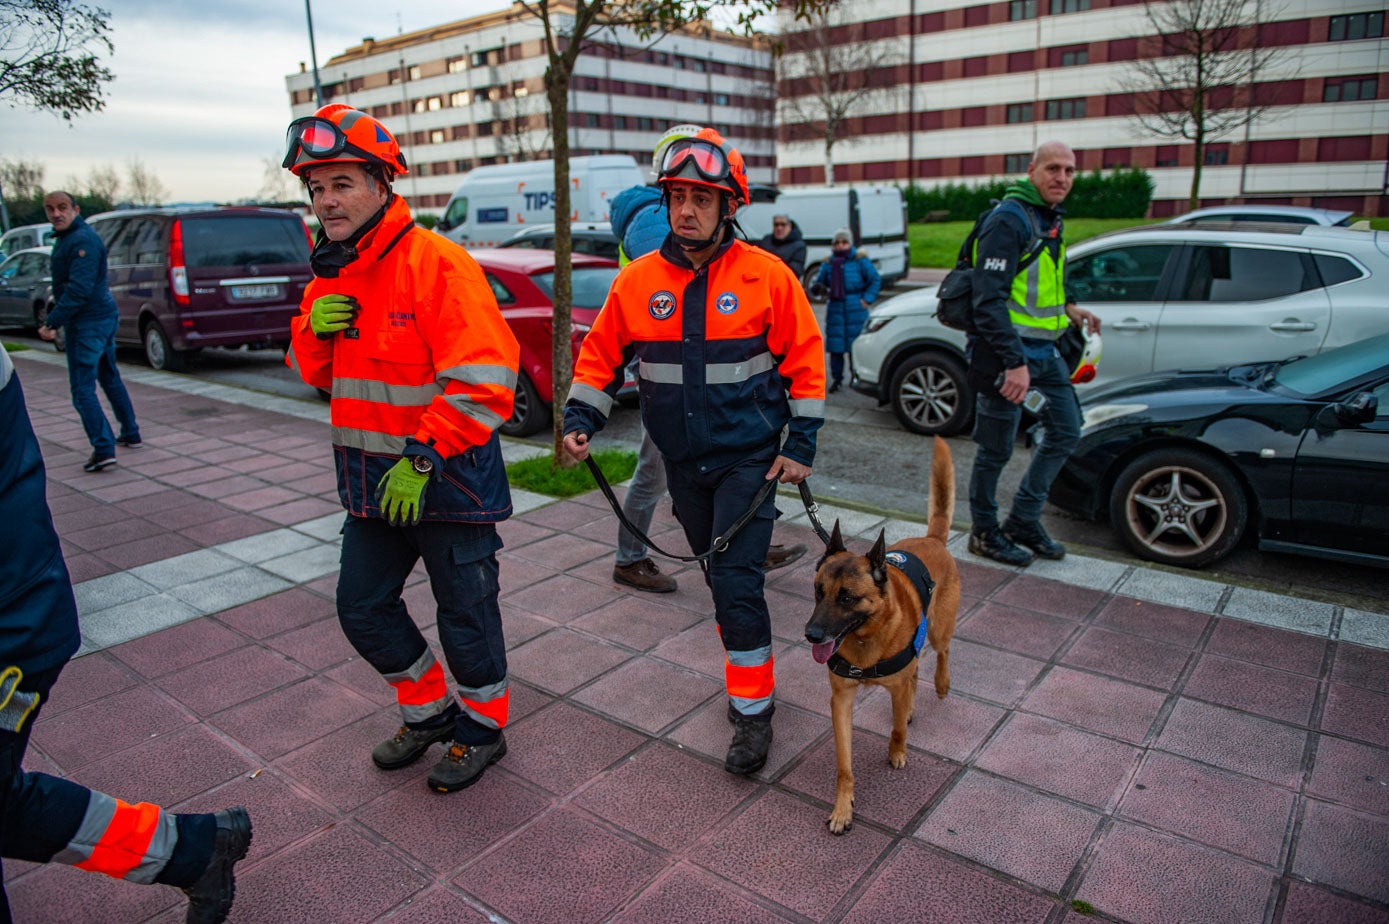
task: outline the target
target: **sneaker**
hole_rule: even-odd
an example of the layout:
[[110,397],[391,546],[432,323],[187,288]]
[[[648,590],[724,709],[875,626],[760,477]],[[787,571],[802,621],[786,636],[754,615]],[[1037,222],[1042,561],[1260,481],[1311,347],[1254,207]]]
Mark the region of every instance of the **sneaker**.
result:
[[1015,543],[1029,549],[1039,557],[1050,560],[1062,560],[1066,553],[1065,547],[1051,538],[1044,530],[1039,522],[1025,523],[1014,521],[1010,518],[1002,525],[1002,532],[1005,537]]
[[613,581],[641,591],[655,593],[669,593],[677,590],[677,582],[671,577],[661,573],[655,562],[649,557],[625,566],[619,565],[613,568]]
[[84,472],[93,473],[104,470],[117,464],[117,460],[114,454],[103,456],[94,451],[87,461],[83,466]]
[[841,380],[833,380],[827,392],[831,394],[837,393],[841,388],[842,384]]
[[763,572],[769,572],[793,563],[802,557],[807,552],[807,546],[803,544],[797,544],[790,546],[785,546],[773,544],[769,548],[762,567]]
[[731,717],[735,731],[725,759],[725,770],[730,773],[741,775],[750,775],[755,773],[765,765],[773,736],[772,724],[769,718],[756,718],[741,716]]
[[500,736],[494,743],[479,745],[465,745],[456,741],[452,742],[446,754],[430,771],[427,781],[429,788],[444,793],[453,792],[471,786],[479,780],[484,770],[508,753],[504,736]]
[[372,761],[382,770],[393,770],[405,767],[415,762],[436,742],[446,742],[452,740],[455,727],[454,722],[450,721],[436,728],[412,728],[407,725],[402,725],[393,737],[375,746],[372,751]]
[[246,856],[252,837],[251,821],[245,808],[239,807],[216,813],[214,817],[217,823],[213,850],[209,864],[197,882],[182,890],[190,897],[186,918],[187,924],[219,924],[225,920],[231,908],[235,894],[234,865]]
[[1012,566],[1025,567],[1031,563],[1034,556],[1030,551],[1010,541],[996,525],[982,530],[972,531],[968,539],[967,548],[970,553]]
[[142,438],[138,436],[117,436],[115,441],[118,445],[130,448],[137,447],[142,445]]

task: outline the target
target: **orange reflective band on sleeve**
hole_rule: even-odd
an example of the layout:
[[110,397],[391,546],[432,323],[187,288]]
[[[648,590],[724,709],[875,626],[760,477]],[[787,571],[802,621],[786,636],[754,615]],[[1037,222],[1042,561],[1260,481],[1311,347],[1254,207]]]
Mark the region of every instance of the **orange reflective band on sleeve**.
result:
[[390,683],[396,690],[398,704],[404,706],[419,706],[432,704],[448,697],[448,686],[441,666],[436,660],[418,680],[403,679]]
[[108,826],[92,849],[90,857],[75,865],[84,870],[103,873],[114,878],[123,878],[144,861],[160,818],[161,807],[150,803],[129,804],[117,798],[115,811]]
[[774,680],[773,661],[769,658],[764,664],[750,666],[739,666],[726,661],[726,686],[728,695],[749,700],[763,699],[771,696],[774,689]]
[[502,695],[487,701],[481,701],[460,697],[466,710],[476,716],[484,718],[495,724],[496,728],[500,729],[506,727],[509,710],[509,699],[510,693],[509,687]]

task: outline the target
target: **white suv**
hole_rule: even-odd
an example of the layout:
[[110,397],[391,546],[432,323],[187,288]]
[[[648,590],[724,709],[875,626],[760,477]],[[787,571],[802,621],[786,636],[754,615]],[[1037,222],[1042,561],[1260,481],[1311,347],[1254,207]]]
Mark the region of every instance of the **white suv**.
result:
[[[1098,314],[1103,324],[1103,351],[1094,385],[1157,369],[1204,368],[1309,354],[1389,331],[1389,233],[1317,226],[1285,226],[1243,231],[1237,224],[1153,225],[1100,235],[1068,250],[1067,286],[1081,304]],[[949,435],[965,431],[973,419],[974,395],[965,378],[965,336],[938,323],[934,285],[886,300],[871,309],[864,331],[853,344],[854,389],[890,405],[904,427],[917,433]]]

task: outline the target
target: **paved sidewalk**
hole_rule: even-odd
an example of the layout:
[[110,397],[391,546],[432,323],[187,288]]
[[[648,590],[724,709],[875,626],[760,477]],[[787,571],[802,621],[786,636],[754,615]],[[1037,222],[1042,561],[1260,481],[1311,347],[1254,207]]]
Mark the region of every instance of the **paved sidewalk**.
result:
[[[905,770],[891,771],[885,760],[890,705],[880,690],[859,698],[855,732],[856,822],[838,839],[824,827],[835,785],[827,681],[800,634],[810,610],[813,558],[769,576],[779,698],[772,758],[755,780],[726,775],[722,654],[698,570],[676,571],[681,590],[660,598],[626,591],[610,581],[616,521],[597,492],[563,502],[517,492],[518,516],[501,525],[503,604],[513,688],[508,754],[471,790],[443,797],[422,782],[435,755],[394,774],[374,769],[367,750],[399,724],[390,689],[344,642],[333,611],[340,523],[323,406],[124,367],[146,444],[120,453],[118,468],[93,476],[59,356],[14,354],[48,467],[50,502],[76,584],[85,642],[35,729],[27,764],[124,797],[195,811],[247,804],[256,836],[240,872],[232,922],[936,921],[1389,922],[1389,611],[1360,611],[1076,556],[1016,572],[975,561],[955,538],[965,589],[951,660],[954,689],[941,701],[923,683]],[[17,921],[182,921],[178,892],[12,861],[3,868]],[[882,527],[891,538],[920,532],[920,524],[831,509],[863,549]],[[779,540],[816,542],[796,499],[785,497]],[[418,569],[405,597],[431,638],[433,601]],[[664,506],[652,530],[657,542],[680,548],[680,532]],[[509,442],[508,458],[533,448]]]

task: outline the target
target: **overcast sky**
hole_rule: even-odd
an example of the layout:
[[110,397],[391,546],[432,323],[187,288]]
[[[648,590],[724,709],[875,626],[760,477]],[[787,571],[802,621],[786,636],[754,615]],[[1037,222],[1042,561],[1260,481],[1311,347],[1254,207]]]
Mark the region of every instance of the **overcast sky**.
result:
[[[188,2],[165,0],[79,0],[109,10],[114,54],[104,62],[117,76],[105,89],[106,108],[98,114],[75,117],[71,127],[56,115],[31,112],[0,103],[0,157],[36,161],[45,166],[45,187],[83,186],[92,167],[113,165],[123,177],[128,162],[137,158],[160,178],[172,201],[230,201],[255,195],[262,184],[266,159],[282,159],[284,134],[290,112],[284,79],[311,58],[303,0],[228,0]],[[384,37],[507,7],[509,0],[311,0],[319,65],[366,36]]]

